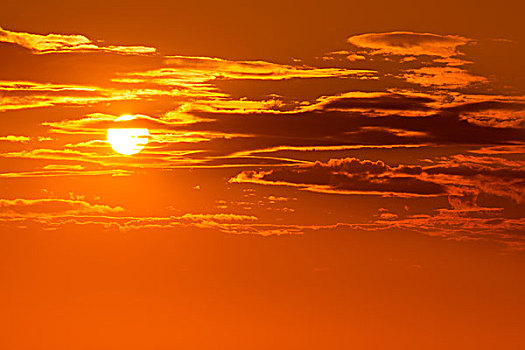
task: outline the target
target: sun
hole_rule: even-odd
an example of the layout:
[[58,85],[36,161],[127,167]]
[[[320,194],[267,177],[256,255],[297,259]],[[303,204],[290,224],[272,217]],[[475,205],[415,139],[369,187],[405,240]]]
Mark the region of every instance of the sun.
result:
[[[124,155],[131,155],[139,152],[147,145],[149,138],[149,132],[147,128],[109,128],[107,132],[107,139],[113,149],[117,152]],[[136,119],[136,116],[124,115],[115,120],[116,122],[129,121]]]

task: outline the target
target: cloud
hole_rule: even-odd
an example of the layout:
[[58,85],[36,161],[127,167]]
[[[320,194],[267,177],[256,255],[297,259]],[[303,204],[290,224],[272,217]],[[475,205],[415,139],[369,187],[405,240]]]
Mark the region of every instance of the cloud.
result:
[[[113,154],[105,139],[106,130],[114,126],[116,116],[96,112],[77,119],[68,119],[42,123],[52,132],[63,134],[85,135],[85,141],[63,145],[60,149],[36,149],[5,153],[0,156],[40,159],[68,159],[108,166],[145,167],[168,169],[183,166],[252,166],[303,162],[292,158],[274,157],[271,153],[287,150],[310,152],[355,149],[366,147],[384,148],[403,147],[419,147],[423,145],[502,145],[520,142],[525,136],[525,130],[516,126],[479,124],[465,118],[464,113],[483,113],[482,104],[462,103],[448,103],[447,107],[440,109],[441,101],[427,95],[389,93],[348,93],[340,95],[322,98],[310,106],[309,112],[257,113],[213,112],[169,113],[159,117],[139,116],[133,121],[118,126],[146,128],[150,129],[151,139],[147,148],[135,157],[133,162],[124,162]],[[483,105],[487,108],[517,108],[517,102],[503,101]]]
[[[185,112],[179,109],[154,117],[139,114],[134,121],[120,123],[119,127],[144,127],[149,129],[151,137],[148,147],[130,161],[114,153],[105,139],[107,129],[113,127],[117,116],[103,113],[92,113],[79,118],[62,119],[41,123],[53,133],[57,133],[57,138],[66,140],[68,135],[75,135],[75,142],[54,142],[30,149],[3,151],[0,157],[9,158],[45,160],[55,163],[67,162],[89,167],[82,169],[5,169],[0,177],[35,177],[81,175],[105,175],[118,176],[129,175],[138,168],[149,169],[172,169],[182,167],[266,167],[306,163],[303,158],[287,154],[286,150],[314,153],[320,151],[326,152],[368,148],[407,148],[435,145],[460,145],[509,146],[524,139],[525,131],[518,123],[500,118],[490,123],[480,123],[487,110],[500,111],[510,116],[521,109],[524,103],[518,96],[511,99],[496,95],[466,95],[455,93],[430,94],[401,91],[385,92],[367,92],[351,91],[338,95],[321,97],[312,103],[301,107],[304,111],[256,111],[241,113],[237,110],[224,112],[214,110]],[[61,90],[63,86],[42,87],[30,84],[16,88]]]
[[436,87],[450,89],[463,88],[476,83],[487,83],[488,79],[484,77],[473,75],[464,69],[455,67],[422,67],[420,68],[411,70],[407,70],[404,74],[400,75],[401,78],[411,83],[420,85],[424,87]]
[[431,111],[433,110],[430,104],[436,102],[434,98],[420,94],[378,92],[357,92],[353,91],[333,96],[324,96],[320,98],[314,104],[304,109],[338,110],[339,111],[369,111],[377,116],[383,111],[390,111],[400,113],[417,111],[420,116],[422,112]]
[[343,57],[348,60],[351,61],[359,61],[364,60],[367,58],[365,56],[349,52],[350,51],[344,50],[339,50],[341,51],[336,51],[330,52],[325,54],[322,58],[323,61],[342,60]]
[[[43,122],[42,125],[50,127],[52,132],[57,133],[85,133],[89,134],[94,133],[100,133],[100,131],[105,131],[111,127],[115,127],[116,123],[115,121],[118,117],[113,115],[101,113],[92,113],[77,119],[67,119],[51,122]],[[142,127],[136,124],[144,122],[150,122],[152,121],[158,125],[162,122],[148,116],[142,115],[137,115],[136,118],[130,121],[124,121],[118,122],[119,127]]]
[[372,70],[360,70],[341,68],[316,68],[305,66],[296,66],[260,61],[234,61],[210,57],[174,56],[169,56],[165,62],[165,67],[143,72],[136,72],[121,74],[125,77],[140,81],[147,81],[159,84],[166,84],[171,85],[187,83],[202,83],[217,79],[238,80],[281,80],[297,78],[332,78],[353,76],[357,78],[368,78],[374,76],[376,72]]
[[508,160],[504,158],[485,156],[471,156],[460,154],[439,160],[436,164],[422,168],[422,176],[429,181],[439,183],[447,187],[450,196],[462,198],[473,196],[476,198],[482,193],[511,199],[517,203],[523,203],[525,200],[525,162],[518,160]]
[[301,101],[293,101],[288,105],[276,96],[261,99],[233,98],[228,94],[220,91],[212,82],[218,80],[271,80],[275,81],[291,79],[334,78],[344,78],[353,77],[359,79],[375,78],[376,72],[371,70],[355,70],[343,68],[321,68],[286,65],[262,61],[229,61],[225,59],[206,57],[175,56],[165,60],[164,66],[153,70],[121,73],[110,79],[110,88],[107,83],[92,85],[45,83],[30,81],[0,81],[0,111],[14,110],[62,105],[69,106],[82,106],[130,100],[148,100],[166,98],[184,105],[181,109],[248,113],[266,110],[279,112],[294,109]]
[[353,36],[347,39],[349,43],[361,48],[369,50],[371,54],[410,56],[418,56],[425,55],[442,57],[446,58],[460,54],[456,49],[471,42],[474,40],[455,35],[441,35],[428,33],[400,32],[376,33],[370,33]]
[[494,146],[482,147],[478,149],[472,150],[468,152],[485,155],[493,155],[516,154],[525,154],[525,144],[521,143],[521,144],[508,145],[504,146]]
[[283,235],[298,235],[312,230],[333,229],[339,227],[359,228],[357,225],[341,223],[322,225],[308,225],[261,223],[257,216],[228,213],[189,213],[178,216],[127,216],[122,208],[99,204],[92,204],[82,199],[18,199],[12,200],[0,199],[0,227],[13,226],[24,229],[35,224],[47,230],[51,230],[70,225],[76,226],[80,225],[121,231],[157,229],[194,228],[238,235],[243,234],[264,236]]
[[[8,112],[4,116],[29,118],[4,125],[0,158],[4,159],[1,181],[58,182],[58,177],[101,176],[127,176],[181,168],[219,168],[221,185],[237,191],[237,185],[224,184],[226,179],[252,189],[252,185],[289,187],[281,191],[268,186],[254,196],[233,199],[225,192],[212,191],[211,212],[164,212],[173,209],[156,208],[157,217],[146,213],[129,213],[120,206],[81,199],[4,199],[0,205],[0,224],[36,223],[47,229],[68,225],[94,225],[108,229],[126,230],[156,228],[167,229],[189,227],[233,234],[277,235],[302,233],[322,229],[403,229],[461,239],[482,237],[517,242],[525,224],[520,217],[525,200],[525,166],[522,160],[524,134],[524,98],[515,91],[507,96],[495,85],[497,80],[474,75],[464,67],[471,61],[459,51],[473,40],[458,36],[403,32],[363,34],[348,39],[355,47],[325,54],[322,68],[299,63],[288,64],[198,56],[132,58],[113,55],[72,61],[60,55],[41,55],[62,52],[99,52],[142,55],[155,53],[155,49],[141,46],[105,46],[82,35],[41,35],[0,30],[0,41],[24,47],[37,55],[21,55],[24,64],[36,62],[30,81],[19,80],[18,71],[6,75],[14,80],[0,81],[0,109],[5,111],[41,107],[60,107],[55,110]],[[309,209],[307,201],[288,199],[297,190],[313,192],[329,206],[334,204],[332,194],[338,194],[336,201],[346,200],[341,196],[381,196],[381,206],[390,208],[351,217],[355,222],[342,222],[335,212],[325,219],[332,224],[318,225],[292,224]],[[140,113],[134,121],[119,123],[117,127],[147,127],[151,136],[146,149],[130,158],[115,153],[105,139],[107,129],[115,126],[116,113]],[[53,134],[53,142],[37,143],[35,136],[16,136],[27,123]],[[210,196],[207,181],[187,185],[194,195]],[[406,202],[421,212],[395,210]],[[65,71],[53,71],[59,57]],[[69,71],[80,71],[73,83]],[[5,50],[17,49],[12,45],[2,44]],[[347,68],[358,64],[369,69]],[[90,62],[84,73],[79,66]],[[278,191],[269,196],[269,188]]]
[[117,90],[107,89],[89,86],[62,84],[43,83],[24,81],[0,81],[0,111],[17,110],[21,109],[45,107],[50,107],[58,105],[84,105],[117,100],[123,100],[131,97],[129,92],[120,92]]
[[[163,89],[149,89],[141,87],[131,88],[122,85],[104,88],[104,87],[69,84],[62,84],[44,83],[28,81],[0,81],[0,111],[18,110],[22,109],[61,106],[81,106],[92,105],[103,102],[107,103],[120,101],[137,100],[168,97],[174,100],[178,99],[186,102],[188,97],[196,97],[199,93],[190,88],[177,90]],[[224,95],[219,93],[206,92],[202,97],[212,97],[216,98]]]
[[156,52],[156,49],[152,47],[138,46],[99,46],[85,36],[81,35],[48,34],[46,35],[34,34],[23,32],[17,32],[6,30],[0,27],[0,42],[15,44],[21,46],[30,50],[36,54],[61,53],[66,52],[89,52],[93,51],[110,52],[127,55],[137,55],[152,54]]
[[525,126],[525,102],[521,101],[501,101],[490,100],[486,101],[467,103],[447,108],[447,110],[459,113],[462,119],[467,120],[474,124],[495,127],[521,127]]
[[387,217],[388,218],[381,217],[373,222],[378,228],[389,229],[400,229],[413,231],[432,236],[439,236],[459,240],[479,240],[481,239],[495,241],[501,243],[514,250],[525,250],[525,218],[507,218],[502,215],[502,208],[487,208],[479,207],[471,210],[451,209],[441,209],[429,214],[419,214],[401,218]]
[[349,54],[351,55],[347,55],[346,58],[347,59],[350,61],[358,61],[365,60],[366,58],[365,56],[356,54]]
[[[245,149],[259,149],[280,146],[329,146],[417,144],[435,143],[456,144],[498,144],[521,141],[525,135],[525,131],[519,128],[505,127],[498,128],[471,123],[461,118],[457,111],[438,110],[425,112],[422,117],[406,116],[396,114],[378,115],[378,111],[370,113],[355,111],[323,110],[321,106],[314,106],[313,111],[277,115],[266,113],[254,113],[247,117],[237,114],[211,113],[194,113],[199,117],[211,120],[182,126],[179,129],[191,131],[222,132],[249,135],[249,138],[237,141],[244,143]],[[330,106],[341,106],[353,107],[374,106],[381,108],[392,108],[391,99],[381,96],[376,99],[363,100],[343,97],[341,103],[332,100],[326,103]],[[411,103],[414,108],[425,109],[426,100],[410,100],[394,98],[395,103]],[[224,147],[235,147],[236,140],[232,139]]]
[[474,42],[474,40],[456,35],[441,35],[429,33],[399,32],[390,32],[388,33],[372,33],[353,36],[348,38],[348,42],[364,50],[361,54],[404,56],[401,62],[411,62],[422,56],[430,56],[433,60],[421,67],[408,70],[397,76],[411,83],[426,87],[436,87],[448,89],[464,88],[475,83],[488,83],[488,79],[482,76],[475,75],[460,67],[473,62],[457,57],[463,55],[457,48]]
[[482,193],[511,199],[518,203],[525,201],[525,161],[510,161],[500,158],[456,155],[439,161],[435,164],[426,166],[414,165],[406,165],[390,166],[381,161],[360,160],[355,158],[333,159],[326,162],[315,162],[260,171],[243,171],[230,179],[230,183],[249,183],[265,185],[282,185],[315,192],[347,194],[369,194],[373,195],[407,197],[428,196],[446,196],[457,199],[472,196],[476,197]]
[[[525,201],[525,162],[521,160],[512,160],[500,157],[457,155],[439,158],[433,161],[427,160],[425,165],[388,165],[381,161],[374,161],[351,158],[334,159],[324,162],[319,161],[297,165],[256,171],[250,170],[242,171],[230,179],[230,183],[253,184],[265,186],[285,186],[317,193],[345,195],[378,195],[384,197],[397,197],[406,198],[412,201],[421,201],[423,197],[440,197],[448,199],[449,207],[430,210],[424,206],[414,209],[410,215],[406,206],[404,211],[392,212],[381,208],[369,223],[364,222],[348,223],[347,227],[371,230],[386,229],[398,229],[415,231],[429,235],[462,240],[484,239],[502,243],[514,249],[525,249],[525,220],[521,215]],[[442,205],[443,201],[434,200],[426,203]]]
[[8,178],[12,179],[21,178],[33,178],[54,177],[87,176],[129,176],[133,174],[133,172],[128,170],[118,169],[87,170],[79,165],[70,165],[72,166],[50,167],[52,168],[45,167],[41,170],[11,172],[0,173],[0,178]]
[[31,138],[27,136],[22,136],[9,135],[5,136],[0,136],[0,141],[16,142],[25,143],[29,142],[31,139]]
[[218,90],[215,85],[220,81],[245,80],[257,80],[278,81],[295,79],[337,78],[376,79],[377,71],[340,68],[319,68],[303,65],[290,65],[261,61],[235,61],[212,57],[170,56],[164,62],[162,67],[145,71],[138,71],[121,73],[111,81],[136,87],[145,85],[178,92],[172,94],[175,96],[187,97],[184,104],[179,109],[186,112],[193,111],[203,111],[233,113],[251,113],[263,111],[287,112],[296,109],[302,101],[289,100],[288,104],[277,95],[271,94],[255,99],[244,97],[234,97]]
[[314,192],[349,194],[364,194],[405,197],[442,195],[446,193],[445,188],[439,184],[421,180],[390,167],[381,161],[360,160],[355,158],[346,158],[344,159],[332,159],[325,163],[319,161],[309,164],[281,168],[258,172],[252,171],[245,171],[230,179],[230,183],[251,183],[269,185],[287,185]]
[[256,223],[259,219],[255,216],[229,213],[189,213],[179,216],[126,216],[123,207],[91,203],[85,200],[83,196],[72,196],[71,199],[50,198],[28,199],[0,199],[0,227],[7,225],[26,226],[30,223],[36,223],[47,229],[55,229],[68,225],[92,225],[101,226],[106,229],[116,229],[122,231],[156,228],[167,229],[182,227],[191,227],[201,229],[211,229],[230,234],[254,234],[263,236],[289,234],[300,234],[307,230],[322,228],[317,226],[297,225],[284,225],[265,223]]
[[233,214],[225,214],[219,213],[221,214],[184,214],[181,218],[185,220],[201,222],[204,221],[230,222],[247,221],[256,221],[259,219],[254,216],[243,215]]
[[182,106],[181,110],[189,112],[196,111],[231,113],[244,113],[246,114],[264,111],[279,113],[285,112],[288,108],[282,100],[272,97],[272,98],[261,100],[249,100],[245,98],[237,100],[227,98],[217,99],[203,99],[199,101],[187,103]]
[[95,215],[99,214],[118,213],[123,212],[123,208],[119,207],[112,207],[107,205],[95,204],[90,203],[83,200],[73,199],[43,198],[45,199],[0,199],[0,204],[1,212],[0,217],[5,217],[10,218],[22,216],[31,217],[37,217],[40,215],[71,215],[88,214]]

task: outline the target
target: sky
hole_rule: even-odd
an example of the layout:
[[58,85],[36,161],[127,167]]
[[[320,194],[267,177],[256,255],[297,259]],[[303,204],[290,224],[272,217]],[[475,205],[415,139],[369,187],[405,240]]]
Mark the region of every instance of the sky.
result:
[[[0,6],[0,310],[0,348],[5,349],[352,349],[523,349],[525,345],[525,91],[525,32],[522,27],[523,2],[433,1],[429,2],[269,1],[21,1],[4,0]],[[121,132],[147,129],[147,144],[135,155],[119,154],[108,140],[109,128]]]

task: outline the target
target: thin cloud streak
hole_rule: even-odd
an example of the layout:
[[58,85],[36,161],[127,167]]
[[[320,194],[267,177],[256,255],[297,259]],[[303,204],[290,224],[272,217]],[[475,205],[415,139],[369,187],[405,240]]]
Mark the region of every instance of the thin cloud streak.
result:
[[50,34],[44,35],[21,32],[16,32],[7,30],[0,27],[0,42],[15,44],[30,50],[35,54],[63,53],[74,52],[91,52],[100,51],[108,53],[114,53],[128,55],[146,55],[155,53],[156,49],[152,47],[138,46],[99,46],[85,36],[81,35]]

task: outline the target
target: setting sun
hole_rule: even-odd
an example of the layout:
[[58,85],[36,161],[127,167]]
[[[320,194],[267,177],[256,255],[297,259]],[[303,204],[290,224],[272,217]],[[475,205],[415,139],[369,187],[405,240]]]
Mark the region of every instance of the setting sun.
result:
[[[107,134],[107,139],[113,149],[120,154],[129,155],[135,154],[141,151],[145,146],[148,143],[149,133],[148,129],[144,128],[109,128]],[[135,120],[135,116],[124,115],[114,120],[117,122]]]

